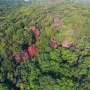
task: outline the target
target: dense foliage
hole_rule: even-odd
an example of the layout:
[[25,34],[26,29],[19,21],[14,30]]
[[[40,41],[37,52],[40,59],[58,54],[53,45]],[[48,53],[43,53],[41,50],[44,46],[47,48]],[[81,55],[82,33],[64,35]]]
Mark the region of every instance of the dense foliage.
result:
[[[49,6],[45,5],[37,5],[33,6],[25,3],[20,3],[18,7],[18,5],[13,5],[11,6],[4,3],[0,7],[0,90],[90,90],[90,7],[87,5],[82,6],[74,4],[64,3]],[[27,44],[31,44],[33,39],[31,29],[32,25],[33,26],[37,27],[40,31],[41,32],[40,37],[35,43],[39,51],[37,55],[35,57],[26,59],[22,62],[18,64],[13,57],[16,53],[21,52],[23,51],[23,47]],[[58,48],[54,48],[50,47],[49,43],[51,38],[54,38],[55,40],[58,44]],[[69,44],[71,45],[70,42],[73,44],[72,46],[67,48],[66,46]],[[68,44],[64,45],[63,46],[65,40],[66,40]],[[3,0],[0,1],[1,2],[3,2]],[[56,19],[55,21],[53,20]]]

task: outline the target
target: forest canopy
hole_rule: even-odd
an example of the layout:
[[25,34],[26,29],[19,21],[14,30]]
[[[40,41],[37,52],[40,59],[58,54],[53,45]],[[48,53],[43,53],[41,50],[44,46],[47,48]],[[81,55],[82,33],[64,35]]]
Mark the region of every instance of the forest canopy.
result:
[[89,2],[87,5],[88,0],[87,1],[86,3],[82,3],[86,1],[84,0],[75,0],[79,2],[75,2],[74,0],[41,0],[31,0],[27,1],[23,0],[0,0],[0,90],[90,90],[90,9]]

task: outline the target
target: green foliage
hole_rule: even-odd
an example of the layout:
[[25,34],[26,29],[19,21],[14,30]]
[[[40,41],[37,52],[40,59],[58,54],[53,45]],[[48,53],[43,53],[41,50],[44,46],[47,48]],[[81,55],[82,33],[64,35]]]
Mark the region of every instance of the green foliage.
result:
[[[0,1],[2,4],[3,2],[2,7],[0,4],[0,57],[0,90],[90,90],[90,39],[90,30],[89,32],[90,26],[90,10],[89,6],[85,6],[73,4],[69,4],[69,2],[63,3],[64,4],[48,5],[50,6],[44,5],[30,5],[26,3],[21,3],[21,0],[20,1],[16,0],[19,2],[19,5],[13,4],[12,2],[10,3],[6,2],[4,7],[3,5],[4,5],[3,0]],[[32,34],[30,31],[30,27],[33,25],[37,26],[40,30],[41,34],[39,40],[37,40],[36,45],[38,47],[39,51],[38,55],[33,58],[28,59],[23,62],[19,64],[16,64],[12,58],[15,53],[22,51],[22,45],[26,43],[27,43],[31,44],[32,40]],[[74,45],[72,48],[66,48],[60,47],[64,39],[70,40]],[[57,17],[61,20],[63,20],[63,26],[60,28],[56,28],[55,29],[53,20],[56,16]],[[56,49],[50,48],[49,44],[50,40],[53,36],[54,37],[60,46]]]
[[6,85],[2,84],[0,84],[0,90],[9,90]]

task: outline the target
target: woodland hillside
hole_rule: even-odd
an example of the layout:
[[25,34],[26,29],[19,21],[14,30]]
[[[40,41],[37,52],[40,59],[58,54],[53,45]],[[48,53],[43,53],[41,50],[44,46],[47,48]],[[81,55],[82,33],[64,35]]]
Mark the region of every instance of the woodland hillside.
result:
[[82,5],[81,3],[64,2],[50,4],[44,3],[41,4],[37,2],[37,3],[26,2],[21,0],[17,0],[12,2],[12,0],[6,0],[8,1],[0,0],[0,90],[90,90],[90,6],[86,4]]

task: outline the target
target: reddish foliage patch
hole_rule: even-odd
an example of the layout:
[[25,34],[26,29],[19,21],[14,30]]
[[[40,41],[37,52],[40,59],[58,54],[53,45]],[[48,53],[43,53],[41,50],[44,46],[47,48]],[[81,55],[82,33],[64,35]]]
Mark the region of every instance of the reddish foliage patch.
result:
[[29,56],[32,57],[36,56],[38,52],[38,48],[34,45],[36,44],[32,44],[32,45],[28,47],[27,51]]
[[72,42],[68,41],[69,40],[64,40],[62,44],[62,47],[67,48],[71,48],[73,46]]
[[20,52],[14,55],[14,60],[15,58],[16,63],[20,63],[29,58],[31,58],[37,55],[38,51],[38,48],[34,45],[36,44],[33,44],[31,45],[26,49],[22,52]]
[[54,49],[58,48],[58,44],[56,40],[53,38],[51,38],[50,43],[50,47],[52,48],[56,48]]
[[21,53],[17,53],[14,57],[17,64],[18,63],[22,62],[22,60]]
[[24,51],[22,52],[20,52],[15,55],[14,56],[16,63],[20,63],[29,58],[28,53]]
[[34,33],[36,40],[40,37],[40,33],[39,29],[34,26],[33,25],[31,29],[32,33]]

